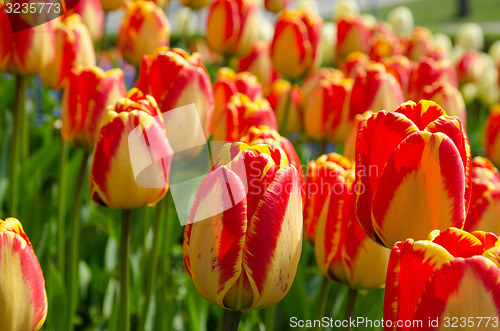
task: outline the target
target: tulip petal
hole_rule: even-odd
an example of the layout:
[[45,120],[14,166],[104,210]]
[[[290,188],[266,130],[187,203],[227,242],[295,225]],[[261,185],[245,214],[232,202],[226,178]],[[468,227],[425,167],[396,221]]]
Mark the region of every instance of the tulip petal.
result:
[[462,230],[455,228],[450,228],[440,233],[438,229],[432,232],[439,234],[433,238],[432,237],[432,242],[436,243],[446,249],[449,253],[455,257],[459,257],[466,258],[476,255],[480,255],[484,252],[483,243],[477,237],[472,234]]
[[439,118],[440,116],[447,115],[445,111],[439,105],[434,102],[426,100],[421,100],[417,105],[414,101],[409,101],[402,104],[394,111],[404,115],[414,123],[420,130],[424,130],[429,124]]
[[374,196],[372,205],[373,225],[382,242],[389,248],[396,242],[408,238],[425,239],[430,231],[434,229],[439,229],[443,230],[449,227],[457,227],[462,228],[465,218],[464,199],[464,168],[454,143],[443,133],[431,134],[422,130],[412,134],[405,139],[389,159],[382,174],[378,188]]

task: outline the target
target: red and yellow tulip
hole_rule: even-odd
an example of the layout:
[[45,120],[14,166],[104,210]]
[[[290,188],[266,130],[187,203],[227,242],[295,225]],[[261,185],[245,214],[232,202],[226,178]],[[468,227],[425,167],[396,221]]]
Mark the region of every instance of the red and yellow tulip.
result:
[[457,87],[457,78],[456,71],[448,60],[437,61],[429,57],[424,57],[413,67],[408,88],[407,98],[416,102],[417,101],[423,98],[423,91],[425,86],[430,85],[438,81],[445,81],[451,84],[451,86]]
[[467,116],[465,102],[463,97],[459,90],[446,81],[438,81],[430,85],[425,86],[423,90],[423,98],[427,100],[433,101],[440,105],[444,109],[448,115],[453,116],[458,116],[464,126],[466,126],[467,120]]
[[343,61],[350,53],[355,52],[368,53],[370,45],[370,30],[364,19],[360,15],[351,14],[340,17],[337,23],[337,37],[336,50],[337,64],[341,65]]
[[421,60],[421,57],[427,56],[431,53],[433,48],[434,42],[432,34],[430,30],[424,27],[420,26],[415,26],[409,38],[406,43],[405,55],[411,60],[417,62]]
[[[297,132],[301,130],[303,124],[300,106],[301,100],[300,88],[295,84],[292,88],[292,84],[288,81],[279,79],[272,84],[271,92],[268,94],[267,99],[275,113],[278,123],[286,123],[286,129],[282,128],[288,132]],[[287,121],[283,120],[285,116],[287,116]],[[289,107],[288,112],[286,109],[287,105]],[[290,89],[292,90],[290,94]]]
[[347,159],[354,162],[355,158],[355,150],[357,137],[360,126],[363,121],[367,119],[373,115],[373,111],[367,111],[362,114],[358,114],[354,117],[354,121],[349,132],[345,141],[344,149],[343,154]]
[[274,67],[270,57],[270,43],[266,41],[256,41],[252,47],[251,52],[245,57],[239,59],[237,63],[238,72],[246,71],[250,72],[256,76],[258,80],[262,85],[264,94],[267,95],[271,88],[272,83],[279,78],[279,75]]
[[147,54],[152,54],[157,48],[169,45],[170,33],[170,24],[163,10],[153,2],[140,0],[132,2],[128,6],[118,34],[118,47],[122,53],[124,58],[132,64],[138,66],[141,62],[143,56]]
[[221,54],[228,56],[242,57],[249,54],[253,44],[257,39],[258,27],[257,6],[255,1],[251,0],[214,0],[209,7],[207,22],[206,37],[209,44],[212,49]]
[[130,0],[100,0],[100,2],[104,11],[107,12],[117,10],[121,8],[125,7],[132,1]]
[[342,72],[336,69],[325,67],[324,68],[320,68],[314,71],[309,75],[305,78],[301,85],[301,108],[304,109],[307,103],[312,92],[316,87],[320,80],[330,75],[337,75],[343,77]]
[[465,51],[461,54],[456,62],[456,67],[457,79],[459,84],[473,83],[476,84],[480,82],[483,77],[485,73],[485,66],[482,55],[480,52],[473,50]]
[[237,142],[239,138],[245,135],[250,127],[264,125],[268,126],[272,129],[277,130],[276,118],[273,110],[270,106],[268,101],[264,99],[253,101],[247,96],[241,93],[237,93],[231,97],[219,119],[216,126],[216,130],[213,134],[213,140],[220,141]]
[[[223,308],[236,311],[243,311],[268,307],[277,303],[286,295],[292,284],[300,256],[302,243],[302,224],[300,179],[296,169],[288,164],[287,158],[282,150],[265,145],[248,146],[242,143],[225,145],[214,168],[204,179],[196,195],[184,233],[184,263],[187,271],[200,295],[210,302]],[[205,207],[214,197],[218,202],[225,203],[223,212],[197,222],[193,222],[206,213]],[[224,192],[221,187],[231,187],[232,199],[223,199]]]
[[386,71],[394,76],[399,83],[401,87],[403,92],[403,96],[406,98],[408,94],[408,90],[410,82],[410,78],[413,71],[413,67],[415,64],[415,62],[409,60],[406,56],[400,55],[396,55],[391,57],[383,59],[382,63],[383,63],[386,68]]
[[485,124],[484,142],[485,152],[486,156],[496,165],[500,165],[500,104],[496,104],[491,107],[489,113],[488,117]]
[[41,268],[29,239],[24,231],[21,223],[16,218],[8,218],[5,220],[0,220],[0,272],[2,280],[0,283],[0,313],[1,329],[7,331],[36,331],[40,329],[45,321],[47,313],[47,298],[44,279]]
[[55,27],[55,57],[53,61],[41,71],[40,77],[42,82],[48,87],[52,89],[58,89],[63,88],[72,69],[82,66],[96,66],[96,57],[92,40],[88,29],[83,23],[79,14],[72,14],[58,22]]
[[278,13],[283,10],[289,5],[290,1],[291,0],[264,0],[264,5],[266,9],[267,10],[274,13]]
[[114,107],[110,107],[104,116],[98,136],[93,156],[90,174],[90,185],[91,197],[95,203],[112,208],[130,210],[154,204],[162,198],[168,190],[167,177],[170,165],[170,161],[153,164],[155,175],[166,184],[161,188],[148,188],[140,186],[136,183],[131,162],[131,157],[140,157],[130,154],[129,145],[129,134],[139,126],[148,139],[144,139],[144,149],[151,149],[153,155],[173,154],[168,140],[166,136],[161,113],[153,97],[144,94],[139,90],[134,88],[127,93],[126,97],[119,100]]
[[92,39],[95,42],[100,40],[103,38],[104,28],[104,13],[101,5],[99,0],[79,0],[76,6],[68,13],[76,13],[80,15],[82,19],[82,21],[88,29]]
[[[386,284],[383,317],[387,325],[392,323],[392,327],[386,327],[385,330],[442,330],[452,328],[453,319],[459,320],[456,324],[460,329],[489,330],[497,329],[500,315],[500,282],[499,255],[500,243],[496,235],[480,231],[469,233],[456,228],[451,228],[444,231],[435,230],[430,233],[428,240],[417,241],[410,239],[395,244],[390,255]],[[421,327],[395,327],[398,321],[422,321]],[[485,328],[486,320],[479,326],[477,317],[489,317],[489,325]]]
[[417,104],[411,101],[403,104],[393,112],[382,111],[373,115],[361,123],[356,142],[356,170],[357,216],[367,235],[387,247],[392,247],[395,242],[411,238],[417,240],[424,239],[431,230],[452,227],[462,228],[469,208],[471,192],[471,153],[467,134],[458,117],[451,117],[438,105],[430,101],[422,100]]
[[340,68],[347,78],[348,77],[354,79],[357,75],[359,71],[364,69],[370,62],[370,58],[367,54],[357,51],[350,53],[347,55]]
[[274,36],[271,47],[271,59],[277,71],[282,75],[290,79],[297,79],[308,74],[319,65],[321,28],[323,22],[320,16],[312,11],[306,9],[298,10],[287,10],[281,13],[277,19]]
[[73,145],[86,151],[91,151],[95,144],[102,119],[108,107],[114,105],[117,100],[126,95],[126,90],[123,73],[121,69],[113,69],[107,72],[98,67],[81,67],[72,71],[68,78],[68,83],[64,91],[61,107],[62,109],[62,127],[61,132],[64,139]]
[[231,97],[239,92],[246,95],[253,101],[255,101],[262,98],[262,86],[254,75],[248,72],[235,73],[231,68],[223,67],[218,70],[216,79],[213,86],[215,103],[211,127],[211,131],[212,135],[217,129],[217,126],[224,110]]
[[339,154],[331,153],[320,157],[315,161],[310,161],[308,165],[308,174],[305,194],[304,225],[305,236],[314,246],[317,262],[321,271],[332,280],[354,289],[370,289],[384,287],[389,250],[373,242],[363,231],[359,224],[355,214],[355,196],[353,184],[354,178],[354,164]]

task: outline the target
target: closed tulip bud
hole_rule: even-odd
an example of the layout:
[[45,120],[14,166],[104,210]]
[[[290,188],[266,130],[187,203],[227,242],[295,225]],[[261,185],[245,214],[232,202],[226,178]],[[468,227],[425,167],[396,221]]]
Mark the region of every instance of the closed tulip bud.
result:
[[86,151],[91,151],[95,144],[102,119],[107,108],[113,105],[122,97],[126,95],[126,90],[123,73],[121,69],[113,69],[107,72],[98,67],[81,67],[72,71],[68,78],[68,83],[64,91],[61,107],[62,109],[62,127],[61,132],[64,139],[73,145]]
[[137,66],[141,63],[142,57],[147,54],[151,54],[158,48],[164,46],[168,46],[170,37],[170,24],[163,10],[151,1],[135,1],[128,5],[127,10],[123,19],[118,36],[118,46],[125,59],[131,63]]
[[[500,293],[499,244],[498,237],[493,234],[480,231],[469,233],[453,227],[445,231],[432,231],[427,240],[416,241],[409,239],[404,242],[398,242],[392,249],[389,260],[385,292],[383,317],[387,322],[391,321],[392,327],[386,327],[385,330],[416,330],[420,329],[435,330],[442,329],[445,321],[466,321],[468,316],[489,316],[492,322],[487,327],[468,324],[470,329],[496,329],[500,311]],[[413,321],[413,327],[405,328],[396,326],[399,321]],[[469,317],[468,321],[479,321]],[[421,321],[419,327],[414,321]],[[436,321],[434,325],[428,324]],[[462,323],[462,329],[466,329]]]
[[358,3],[356,0],[341,0],[335,2],[334,15],[334,20],[337,21],[344,16],[355,15],[359,14],[360,10]]
[[181,0],[181,4],[195,10],[198,10],[203,8],[207,6],[210,2],[210,0]]
[[291,0],[264,0],[264,4],[266,9],[267,10],[274,13],[278,13],[283,10],[289,5],[290,1]]
[[237,63],[238,71],[247,71],[255,75],[260,83],[262,84],[264,94],[267,95],[271,89],[272,84],[279,78],[279,75],[274,67],[270,57],[270,43],[266,41],[256,41],[254,44],[250,53],[246,57],[240,58]]
[[195,103],[202,126],[207,138],[209,134],[210,122],[212,118],[214,103],[214,99],[212,85],[206,68],[203,66],[201,57],[197,52],[190,55],[181,49],[158,48],[151,56],[145,56],[141,62],[140,73],[136,86],[145,94],[152,95],[158,103],[160,109],[163,113],[173,109],[193,103]]
[[309,73],[319,65],[320,58],[321,30],[323,22],[320,16],[311,10],[286,10],[280,14],[276,22],[276,26],[271,48],[271,58],[277,71],[284,76],[290,79],[297,79]]
[[361,114],[368,110],[376,112],[380,110],[387,110],[392,111],[403,102],[403,94],[401,86],[393,76],[387,72],[383,64],[379,63],[371,63],[366,66],[364,70],[360,70],[354,81],[349,107],[351,121],[356,114]]
[[134,88],[127,93],[126,97],[119,100],[114,107],[110,107],[105,114],[101,124],[93,156],[90,174],[90,184],[91,198],[95,203],[112,208],[129,210],[152,205],[161,199],[168,190],[167,179],[170,166],[170,160],[152,165],[155,176],[164,180],[165,185],[161,188],[148,188],[140,186],[136,183],[130,157],[136,157],[130,154],[129,145],[129,135],[138,127],[142,134],[148,138],[144,142],[154,155],[174,155],[166,135],[160,111],[153,97],[144,94],[139,90]]
[[400,55],[396,55],[391,57],[383,59],[382,63],[386,66],[386,71],[394,76],[399,83],[402,89],[403,93],[404,99],[407,99],[409,85],[411,76],[415,63],[409,60],[406,56]]
[[69,13],[76,13],[80,15],[82,19],[82,21],[88,29],[91,37],[94,42],[101,40],[103,37],[105,20],[104,19],[104,12],[101,5],[99,0],[79,0],[76,5]]
[[373,61],[382,62],[386,58],[390,57],[394,55],[398,55],[403,53],[403,47],[398,38],[394,34],[391,28],[387,23],[382,22],[377,24],[375,28],[372,32],[370,40],[370,47],[369,51],[370,57]]
[[485,124],[484,140],[485,153],[488,158],[496,165],[500,165],[500,104],[494,104],[490,109],[488,117]]
[[341,69],[345,76],[354,79],[358,75],[358,71],[363,70],[370,62],[370,58],[367,54],[357,51],[356,52],[352,52],[347,56],[342,64]]
[[353,52],[369,53],[370,43],[370,29],[363,18],[358,15],[348,15],[340,18],[340,19],[337,23],[337,37],[336,50],[337,64],[341,65],[346,56]]
[[[273,84],[271,92],[267,97],[267,99],[271,107],[275,112],[278,123],[285,123],[287,127],[286,132],[297,132],[301,130],[302,126],[302,115],[300,106],[301,100],[300,88],[296,85],[292,86],[290,82],[280,79]],[[284,116],[287,116],[287,121],[284,122]],[[290,93],[290,89],[292,89],[291,96]],[[286,109],[287,105],[289,109]]]
[[352,124],[355,115],[349,110],[349,103],[352,93],[353,83],[351,79],[343,77],[337,74],[331,74],[320,80],[311,93],[304,109],[304,121],[305,131],[308,137],[318,140],[325,139],[337,143],[343,143]]
[[226,56],[244,57],[250,53],[253,43],[257,40],[258,26],[257,7],[255,1],[245,0],[214,0],[209,8],[206,31],[206,38],[211,48],[217,52]]
[[358,114],[354,117],[354,121],[352,126],[345,141],[344,149],[343,153],[345,157],[349,160],[354,162],[355,158],[355,149],[358,132],[362,122],[367,119],[373,115],[373,111],[367,111],[362,114]]
[[467,134],[458,117],[451,117],[436,103],[422,99],[418,104],[410,101],[403,104],[393,112],[382,111],[363,121],[359,130],[356,145],[357,216],[367,235],[386,247],[392,247],[395,242],[408,238],[423,239],[433,229],[445,229],[452,226],[462,228],[469,208],[471,189],[471,153]]
[[448,54],[451,50],[453,46],[453,44],[449,36],[443,33],[438,33],[434,34],[434,42],[435,48],[442,50],[443,54]]
[[102,7],[105,12],[113,11],[127,6],[131,1],[132,0],[100,0]]
[[480,25],[476,23],[469,22],[464,24],[457,30],[455,38],[455,44],[467,50],[473,50],[482,51],[484,46],[484,34],[482,29]]
[[458,89],[445,81],[438,81],[429,86],[424,87],[423,94],[423,99],[433,101],[440,105],[446,112],[450,116],[458,116],[465,127],[467,122],[467,116],[465,102],[462,95]]
[[270,106],[268,101],[264,99],[253,101],[247,96],[241,93],[237,93],[231,97],[218,121],[217,129],[213,134],[213,140],[220,141],[237,142],[239,138],[245,135],[250,127],[264,125],[269,126],[272,130],[277,130],[276,118],[273,110]]
[[408,41],[407,42],[405,55],[412,61],[419,61],[421,57],[429,55],[432,51],[434,47],[434,42],[432,34],[428,29],[420,26],[416,26],[413,30]]
[[331,68],[319,68],[306,77],[301,85],[301,108],[304,109],[312,92],[315,88],[320,80],[321,80],[327,76],[333,74],[337,75],[340,77],[344,77],[341,71]]
[[74,14],[63,19],[56,24],[55,33],[55,58],[50,64],[41,71],[41,80],[48,88],[55,89],[63,88],[72,69],[82,66],[95,66],[96,62],[94,47],[91,37],[87,28],[82,22],[79,14]]
[[[289,165],[287,158],[282,150],[265,145],[248,146],[242,143],[226,145],[219,155],[219,159],[211,172],[206,175],[196,195],[184,233],[183,252],[185,267],[200,295],[210,302],[223,308],[236,311],[243,311],[268,307],[278,303],[287,293],[293,282],[301,252],[302,238],[302,223],[300,179],[296,169]],[[205,219],[206,207],[214,199],[222,205],[224,211]],[[223,186],[231,188],[231,196],[226,199],[222,199],[224,192],[219,189]]]
[[500,216],[500,175],[497,170],[489,160],[483,157],[477,156],[472,161],[472,190],[470,207],[464,227],[464,231],[471,231],[480,230],[494,233],[498,235],[500,232],[500,226],[498,219]]
[[9,331],[36,331],[40,329],[45,321],[47,313],[47,298],[44,279],[41,268],[29,239],[24,231],[21,223],[16,218],[8,218],[5,220],[0,220],[0,273],[2,276],[2,280],[0,284],[0,318],[2,326],[2,330]]
[[392,26],[394,33],[399,36],[409,36],[412,31],[414,27],[414,20],[413,15],[411,11],[408,7],[402,6],[392,9],[388,14],[387,19],[388,23]]
[[213,86],[215,103],[211,127],[211,134],[215,133],[217,130],[217,126],[227,104],[232,96],[238,93],[246,94],[252,101],[255,101],[262,98],[262,87],[255,76],[248,72],[235,73],[232,69],[225,67],[218,69],[216,80]]
[[308,165],[307,189],[305,193],[306,199],[304,213],[304,230],[307,239],[314,238],[314,248],[318,265],[321,271],[332,280],[355,289],[370,289],[383,287],[385,279],[389,254],[389,250],[378,245],[365,235],[355,216],[355,196],[353,184],[354,178],[354,164],[338,154],[333,153],[326,155],[322,155],[315,161],[310,161]]
[[417,101],[423,98],[423,91],[425,86],[430,85],[438,81],[446,81],[452,86],[457,87],[457,78],[456,71],[448,60],[437,61],[428,57],[424,57],[419,63],[413,67],[408,88],[407,99]]
[[478,84],[481,80],[485,72],[485,67],[481,53],[473,50],[468,51],[464,51],[459,57],[457,61],[456,66],[457,79],[459,84],[471,83]]
[[[5,4],[2,0],[0,4],[0,71],[23,75],[35,75],[40,73],[49,63],[53,61],[55,53],[54,50],[55,41],[54,36],[54,26],[52,21],[39,25],[33,27],[28,29],[13,33],[6,10]],[[36,23],[31,21],[32,17],[38,17],[38,15],[26,14],[31,16],[21,18],[26,20],[27,24]]]

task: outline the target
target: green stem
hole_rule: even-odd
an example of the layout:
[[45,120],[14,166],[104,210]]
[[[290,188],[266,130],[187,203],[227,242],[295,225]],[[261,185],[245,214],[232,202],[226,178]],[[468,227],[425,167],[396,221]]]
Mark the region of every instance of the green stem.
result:
[[120,331],[130,331],[129,303],[129,265],[130,243],[130,234],[131,218],[132,214],[131,210],[122,210],[122,224],[120,246],[120,321]]
[[68,149],[67,144],[64,139],[61,138],[60,155],[59,173],[58,184],[58,266],[59,270],[63,275],[65,268],[65,242],[66,228],[65,224],[66,208],[66,187],[67,159]]
[[274,330],[275,317],[276,305],[274,305],[266,309],[265,314],[265,322],[266,330]]
[[106,24],[108,20],[108,12],[105,12],[104,15],[104,20],[103,33],[102,38],[100,43],[100,47],[99,51],[102,52],[106,50],[106,30]]
[[226,54],[225,53],[222,57],[221,67],[230,67],[230,64],[231,56],[230,56]]
[[318,153],[319,155],[317,156],[321,156],[321,155],[325,154],[328,143],[327,138],[325,137],[321,140],[320,144],[319,153]]
[[146,325],[150,306],[151,298],[156,282],[157,277],[158,261],[157,254],[159,238],[161,234],[160,229],[162,214],[163,204],[161,200],[155,207],[155,211],[153,227],[153,241],[151,250],[151,254],[149,262],[148,272],[147,279],[146,295],[142,314],[142,318],[139,330],[143,331],[146,330]]
[[[353,317],[354,309],[358,292],[357,290],[349,288],[347,296],[347,300],[346,305],[344,316],[344,320],[349,320]],[[344,329],[348,331],[350,330],[350,329],[349,325]]]
[[280,131],[281,136],[286,137],[288,134],[288,117],[290,116],[290,112],[292,97],[293,89],[294,85],[294,81],[290,81],[290,89],[286,97],[284,106],[285,106],[283,117],[282,117],[278,127]]
[[72,213],[70,227],[70,267],[68,276],[70,295],[69,299],[70,305],[69,324],[67,330],[74,330],[73,318],[76,313],[79,293],[79,244],[80,222],[79,218],[80,214],[81,198],[84,179],[86,172],[89,155],[89,153],[85,152],[81,161],[76,183],[74,199],[72,207]]
[[[323,277],[320,289],[319,295],[316,312],[316,319],[321,319],[324,317],[326,305],[328,297],[328,292],[330,284],[330,281],[327,276],[323,275]],[[322,325],[315,329],[318,330],[322,330]]]
[[12,141],[10,153],[10,172],[9,176],[10,184],[10,209],[9,207],[10,216],[17,217],[18,180],[19,147],[19,146],[23,146],[22,140],[23,136],[23,127],[25,108],[25,95],[27,83],[27,77],[18,74],[15,79],[16,80],[14,105],[13,114],[13,124]]
[[240,321],[242,313],[241,311],[232,311],[224,309],[223,308],[222,321],[222,326],[221,330],[224,331],[237,331]]
[[171,279],[170,275],[171,272],[170,263],[172,244],[176,239],[172,240],[173,228],[173,223],[174,219],[171,218],[171,204],[172,202],[171,191],[169,191],[160,203],[164,204],[165,215],[163,223],[164,227],[163,231],[164,237],[162,250],[163,254],[162,273],[163,279],[161,283],[161,306],[164,313],[160,314],[161,316],[160,330],[170,330],[172,327],[173,314],[169,313],[172,301],[168,299],[171,295],[171,288],[170,283]]

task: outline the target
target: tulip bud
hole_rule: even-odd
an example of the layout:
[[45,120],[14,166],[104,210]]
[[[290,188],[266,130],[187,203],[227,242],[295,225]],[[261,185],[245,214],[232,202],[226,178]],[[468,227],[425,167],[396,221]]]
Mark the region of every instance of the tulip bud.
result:
[[301,108],[304,109],[313,90],[317,86],[318,82],[327,76],[332,74],[337,75],[340,77],[345,77],[339,70],[331,68],[319,68],[306,77],[303,82],[301,86]]
[[152,54],[158,48],[164,46],[168,46],[170,35],[170,24],[163,10],[151,1],[135,1],[128,5],[124,18],[122,22],[118,36],[118,46],[125,59],[131,63],[137,66],[141,63],[142,57],[147,54]]
[[334,73],[320,80],[311,93],[304,109],[304,121],[305,131],[308,137],[318,140],[325,139],[337,143],[343,143],[352,124],[355,115],[349,110],[349,103],[353,86],[352,80]]
[[388,14],[387,19],[388,23],[392,26],[394,33],[399,36],[409,36],[412,31],[414,27],[414,20],[413,15],[411,11],[408,7],[403,6],[399,6],[391,10]]
[[[13,33],[6,11],[5,3],[1,1],[0,6],[0,71],[24,75],[35,75],[40,73],[54,58],[54,47],[55,43],[54,34],[54,26],[52,21],[36,26],[32,24],[32,28]],[[35,18],[39,15],[25,14],[31,16],[27,17],[21,17],[29,24],[39,22],[31,22],[32,18]],[[43,19],[41,14],[39,19]]]
[[268,101],[264,99],[253,101],[247,96],[241,93],[237,93],[231,97],[219,119],[216,126],[216,130],[213,134],[213,140],[220,141],[237,142],[239,138],[245,135],[250,127],[264,125],[268,126],[272,129],[277,130],[276,118],[274,112],[270,106]]
[[335,2],[334,15],[334,20],[337,21],[343,17],[353,15],[358,15],[360,11],[360,9],[357,1],[355,0],[340,0]]
[[140,73],[136,86],[145,94],[152,95],[158,103],[160,109],[163,113],[173,109],[193,103],[195,103],[202,126],[206,137],[208,137],[214,102],[213,92],[210,78],[206,69],[203,65],[201,57],[197,52],[190,55],[181,49],[169,49],[165,47],[157,49],[151,56],[145,56],[141,62]]
[[419,61],[421,57],[429,55],[432,51],[434,46],[434,42],[432,34],[428,29],[420,26],[416,26],[413,30],[407,43],[405,54],[410,60],[415,61]]
[[449,116],[458,116],[465,127],[466,125],[466,120],[467,116],[465,103],[463,98],[459,90],[455,87],[445,81],[437,81],[431,85],[425,86],[423,92],[423,98],[427,100],[433,101],[440,105],[445,111]]
[[457,31],[455,38],[455,44],[460,46],[467,50],[473,50],[482,51],[484,46],[484,34],[482,29],[480,25],[476,23],[469,22],[462,25]]
[[423,90],[425,86],[430,85],[438,81],[447,81],[452,87],[457,87],[457,80],[456,71],[448,60],[436,61],[430,57],[425,57],[415,66],[413,67],[408,88],[407,99],[417,101],[423,98]]
[[102,119],[107,108],[113,105],[122,97],[126,95],[126,90],[123,73],[121,69],[115,69],[105,72],[98,67],[81,67],[72,71],[68,78],[68,83],[64,91],[61,107],[62,109],[62,127],[61,132],[64,139],[73,145],[86,151],[91,151],[95,144]]
[[316,161],[310,161],[308,165],[308,175],[305,195],[304,222],[304,230],[305,236],[314,246],[317,262],[321,271],[332,280],[356,289],[368,289],[379,288],[384,285],[389,251],[375,243],[365,235],[355,216],[355,194],[353,185],[354,177],[354,165],[344,157],[335,153],[320,156]]
[[55,29],[55,58],[50,64],[41,71],[40,77],[43,84],[52,89],[59,89],[63,87],[72,69],[81,66],[96,66],[95,52],[91,37],[87,28],[82,22],[79,14],[74,14],[65,18],[57,23]]
[[371,59],[378,62],[382,62],[386,58],[390,57],[394,55],[398,55],[403,53],[403,47],[398,38],[394,34],[391,28],[386,22],[381,22],[376,25],[371,34],[369,54]]
[[164,196],[168,189],[167,178],[170,166],[170,159],[151,165],[155,174],[165,182],[164,188],[146,188],[138,185],[134,176],[131,160],[136,155],[130,155],[129,144],[129,135],[135,129],[148,138],[144,147],[149,149],[155,154],[174,155],[166,135],[161,113],[153,97],[144,94],[139,90],[134,88],[127,93],[126,97],[119,100],[114,107],[109,108],[103,118],[95,148],[90,173],[90,184],[91,198],[95,203],[112,208],[129,210],[152,205],[158,201]]
[[218,69],[216,80],[213,86],[215,103],[211,127],[211,134],[215,133],[221,116],[227,104],[232,96],[238,93],[246,94],[252,101],[255,101],[262,98],[262,87],[255,76],[247,72],[235,73],[232,69],[225,67]]
[[264,94],[266,95],[270,92],[273,82],[280,77],[279,76],[270,58],[270,43],[266,41],[256,41],[254,44],[250,53],[246,57],[240,58],[237,63],[238,71],[246,71],[250,72],[256,76],[258,80],[262,85]]
[[485,124],[484,139],[485,155],[495,164],[500,166],[500,104],[494,104],[490,109],[488,117]]
[[354,117],[354,121],[352,126],[345,141],[344,149],[343,153],[345,158],[354,162],[355,158],[355,149],[358,132],[362,122],[367,119],[373,115],[373,111],[367,111],[361,114],[358,114]]
[[337,37],[336,50],[337,64],[341,65],[346,56],[353,52],[369,53],[370,30],[362,17],[358,15],[349,15],[347,16],[341,17],[337,24]]
[[274,13],[278,13],[283,10],[289,5],[290,1],[291,0],[264,0],[264,4],[266,9],[267,10]]
[[210,2],[210,0],[181,0],[181,4],[195,10],[198,10],[203,8],[207,6]]
[[385,110],[392,111],[403,102],[403,95],[401,87],[393,75],[389,74],[381,63],[371,63],[366,66],[365,70],[360,70],[354,81],[349,107],[351,122],[356,114],[361,114],[368,110],[376,112],[380,110]]
[[382,61],[386,68],[386,71],[394,76],[400,85],[403,92],[404,99],[408,99],[408,90],[411,76],[415,63],[409,60],[406,56],[400,55],[396,55],[391,57],[383,59]]
[[457,61],[456,67],[457,79],[459,84],[472,83],[476,84],[480,82],[482,78],[485,73],[485,67],[481,53],[473,50],[462,52]]
[[[498,325],[497,321],[500,314],[500,270],[498,266],[499,244],[498,237],[490,233],[480,231],[469,233],[454,227],[442,232],[438,230],[432,231],[427,240],[416,241],[409,239],[404,242],[398,242],[392,249],[389,260],[385,292],[383,320],[393,325],[386,330],[415,330],[421,328],[429,330],[437,330],[452,324],[454,320],[470,322],[474,321],[474,326],[469,322],[468,329],[496,329]],[[490,317],[491,323],[486,327],[478,327],[476,316],[486,316]],[[412,321],[413,328],[395,327],[401,321]],[[420,326],[415,325],[414,321],[421,321]],[[465,329],[465,322],[461,328]]]
[[99,0],[79,0],[76,5],[69,13],[78,13],[81,17],[82,21],[88,29],[91,37],[94,42],[101,40],[103,38],[104,28],[104,13],[101,5]]
[[290,79],[297,79],[307,74],[319,65],[320,40],[322,23],[321,17],[317,14],[308,10],[286,10],[279,15],[276,24],[275,33],[273,39],[271,49],[271,58],[277,71],[284,76]]
[[113,11],[127,6],[130,2],[132,0],[100,0],[102,7],[105,12]]
[[[273,84],[271,92],[267,97],[267,99],[271,107],[275,112],[278,123],[286,123],[286,132],[297,132],[301,130],[302,126],[302,116],[300,107],[301,99],[300,89],[296,84],[292,87],[290,82],[280,79]],[[291,95],[290,93],[290,89],[292,89]],[[288,111],[286,108],[288,105]]]
[[2,326],[2,330],[11,331],[36,331],[40,329],[45,321],[47,313],[47,297],[45,289],[45,284],[41,268],[29,239],[24,231],[20,222],[14,218],[8,218],[5,220],[0,220],[0,273],[2,277],[0,284],[0,318]]
[[342,64],[341,69],[345,76],[354,79],[358,75],[358,71],[363,70],[370,62],[370,58],[367,54],[356,51],[357,52],[352,52],[347,56]]
[[[287,158],[282,150],[265,145],[248,146],[242,143],[226,145],[221,152],[218,160],[212,171],[206,175],[196,195],[184,233],[183,252],[185,267],[200,295],[208,301],[225,309],[240,311],[269,307],[279,302],[287,293],[293,282],[301,252],[302,240],[302,224],[300,178],[295,168],[289,165]],[[224,211],[205,219],[206,209],[212,199],[223,205]],[[230,197],[224,199],[220,187],[230,187]]]
[[209,8],[207,22],[206,38],[211,48],[217,52],[224,55],[229,56],[243,57],[250,53],[253,43],[257,40],[258,26],[257,8],[255,1],[241,0],[214,0]]
[[387,247],[392,247],[395,242],[409,238],[417,240],[425,238],[428,232],[434,229],[446,229],[452,226],[462,228],[469,208],[471,189],[471,153],[467,134],[458,117],[447,116],[446,112],[438,105],[430,101],[422,100],[417,104],[410,101],[403,104],[393,112],[382,111],[373,115],[361,124],[356,143],[356,156],[357,216],[367,235]]

